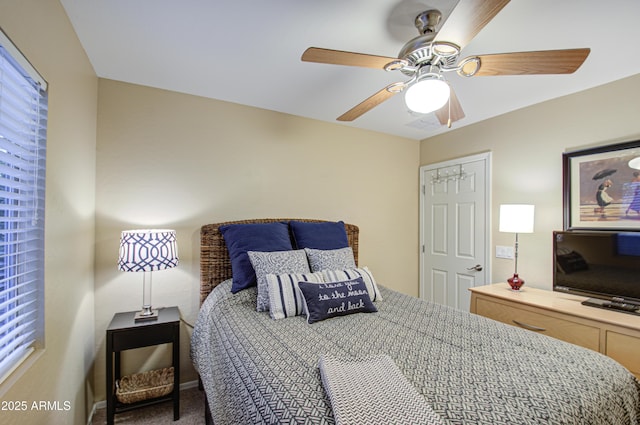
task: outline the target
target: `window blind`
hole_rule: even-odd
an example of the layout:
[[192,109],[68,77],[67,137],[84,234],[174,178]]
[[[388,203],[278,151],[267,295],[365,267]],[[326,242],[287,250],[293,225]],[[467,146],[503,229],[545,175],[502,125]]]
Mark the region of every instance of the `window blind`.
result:
[[28,354],[44,340],[43,300],[44,292],[44,223],[47,108],[47,91],[42,79],[13,45],[4,33],[0,32],[0,382],[6,378]]

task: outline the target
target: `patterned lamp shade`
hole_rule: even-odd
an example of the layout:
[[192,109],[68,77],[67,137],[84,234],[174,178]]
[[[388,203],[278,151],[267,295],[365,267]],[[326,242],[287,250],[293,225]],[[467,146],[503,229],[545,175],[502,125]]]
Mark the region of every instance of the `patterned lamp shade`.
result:
[[178,256],[176,238],[176,234],[174,230],[161,229],[152,229],[148,230],[132,230],[122,231],[119,252],[118,269],[122,271],[131,272],[138,272],[155,271],[172,268],[178,265]]

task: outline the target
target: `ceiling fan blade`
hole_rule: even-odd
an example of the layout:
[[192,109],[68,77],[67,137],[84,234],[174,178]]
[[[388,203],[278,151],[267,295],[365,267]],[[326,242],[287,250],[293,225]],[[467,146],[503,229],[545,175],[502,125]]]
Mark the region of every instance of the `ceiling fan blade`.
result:
[[462,49],[501,11],[504,6],[509,3],[509,0],[461,0],[444,23],[436,36],[436,41],[447,42],[454,43]]
[[399,60],[396,58],[371,55],[366,54],[335,50],[313,47],[309,47],[303,54],[301,60],[303,61],[330,64],[353,66],[382,69],[390,62]]
[[449,102],[444,106],[435,112],[438,119],[441,124],[451,127],[451,123],[459,120],[465,117],[464,111],[463,111],[460,103],[452,87],[450,87],[450,95]]
[[521,52],[499,54],[479,55],[480,65],[475,75],[482,76],[517,75],[556,74],[569,74],[574,72],[583,64],[590,52],[590,48],[584,48],[580,49],[574,49],[543,51]]
[[388,90],[389,87],[394,86],[395,83],[382,89],[362,102],[343,114],[336,119],[339,121],[352,121],[354,120],[383,102],[395,95],[398,91],[393,92]]

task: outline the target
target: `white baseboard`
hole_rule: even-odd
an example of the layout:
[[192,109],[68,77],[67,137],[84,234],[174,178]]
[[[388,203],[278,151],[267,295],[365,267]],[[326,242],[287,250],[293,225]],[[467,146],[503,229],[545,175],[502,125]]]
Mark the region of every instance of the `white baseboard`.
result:
[[199,383],[198,380],[195,380],[191,381],[180,384],[180,391],[193,388],[198,386]]
[[[91,425],[93,416],[97,409],[106,408],[106,399],[98,402],[94,403],[92,410],[87,421],[87,425]],[[198,380],[193,380],[185,383],[181,383],[179,387],[180,391],[190,389],[198,386]]]

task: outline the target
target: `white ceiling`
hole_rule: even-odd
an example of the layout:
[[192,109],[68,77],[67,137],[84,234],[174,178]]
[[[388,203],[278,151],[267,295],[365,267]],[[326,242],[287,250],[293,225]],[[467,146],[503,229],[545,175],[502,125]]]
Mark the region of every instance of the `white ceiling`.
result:
[[[395,57],[407,40],[419,35],[412,22],[420,11],[436,8],[446,17],[457,4],[456,0],[247,0],[237,1],[193,0],[61,0],[98,76],[105,78],[212,98],[335,123],[338,116],[390,83],[408,79],[399,72],[302,62],[299,56],[310,46]],[[552,76],[512,76],[463,78],[454,73],[447,73],[467,117],[453,124],[455,129],[517,109],[640,73],[640,50],[636,44],[640,37],[640,0],[512,0],[463,50],[461,56],[519,51],[590,47],[592,52],[584,64],[575,74]],[[341,124],[420,140],[449,130],[438,123],[433,113],[422,116],[409,114],[401,95],[397,95],[351,123]]]

